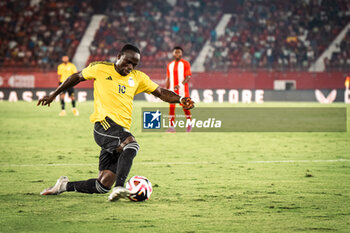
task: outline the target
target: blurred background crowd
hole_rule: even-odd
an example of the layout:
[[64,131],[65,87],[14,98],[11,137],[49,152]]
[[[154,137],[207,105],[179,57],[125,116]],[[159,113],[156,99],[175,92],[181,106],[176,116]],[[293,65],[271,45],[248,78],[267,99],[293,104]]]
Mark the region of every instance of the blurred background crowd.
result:
[[[306,70],[321,54],[350,20],[350,2],[338,0],[330,1],[314,1],[286,0],[282,1],[276,0],[263,0],[259,1],[249,0],[241,4],[237,4],[237,9],[226,29],[225,34],[218,38],[212,38],[213,49],[206,59],[206,66],[207,70],[219,70],[231,68],[263,68],[283,70]],[[344,65],[350,66],[350,50],[341,49],[341,52],[333,55],[331,60],[327,62],[327,68],[340,68]],[[344,46],[349,43],[343,42]]]
[[[28,0],[2,0],[0,4],[0,68],[17,67],[34,69],[55,70],[62,56],[67,55],[72,58],[94,13],[102,13],[107,16],[102,22],[89,48],[91,54],[88,61],[105,60],[115,61],[119,49],[127,42],[136,44],[142,50],[142,66],[158,68],[163,67],[171,60],[171,49],[176,45],[181,45],[184,49],[186,58],[193,64],[207,40],[210,44],[210,49],[205,59],[204,66],[207,71],[226,71],[232,69],[307,70],[328,47],[341,31],[350,21],[350,0],[234,0],[230,1],[220,0],[180,0],[174,1],[156,0],[148,1],[124,0],[99,2],[91,0],[82,1],[78,0],[65,1],[61,0],[38,1]],[[350,66],[350,31],[339,44],[337,52],[333,53],[330,59],[323,59],[327,70],[343,70]],[[232,15],[222,36],[218,36],[215,29],[224,12]]]
[[81,1],[77,0],[69,1],[60,0],[52,1],[41,1],[36,4],[31,4],[32,1],[28,0],[14,1],[6,0],[0,2],[0,67],[12,66],[19,67],[40,67],[45,70],[50,69],[55,69],[60,62],[62,56],[67,54],[68,56],[72,57],[85,31],[86,27],[90,20],[93,10],[88,1]]

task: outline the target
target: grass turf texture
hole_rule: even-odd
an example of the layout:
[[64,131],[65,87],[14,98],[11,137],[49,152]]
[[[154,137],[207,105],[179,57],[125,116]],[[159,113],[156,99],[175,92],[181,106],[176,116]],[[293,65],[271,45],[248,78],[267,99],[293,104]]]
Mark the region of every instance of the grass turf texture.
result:
[[[140,111],[142,106],[168,106],[163,103],[152,104],[143,102],[135,102],[132,131],[141,147],[129,176],[142,175],[148,177],[154,186],[154,191],[149,201],[142,203],[134,203],[123,199],[114,203],[107,202],[107,195],[72,193],[64,193],[58,196],[40,196],[39,192],[45,188],[54,184],[59,176],[66,175],[73,181],[97,177],[99,148],[94,141],[92,131],[93,127],[88,118],[93,108],[92,102],[78,103],[80,117],[75,117],[70,113],[71,106],[67,104],[68,117],[58,117],[59,104],[55,103],[50,107],[36,107],[34,102],[30,103],[20,102],[15,103],[1,102],[0,107],[0,197],[1,205],[0,232],[223,232],[350,232],[350,133],[179,133],[175,134],[157,133],[141,133]],[[344,104],[321,105],[313,103],[266,103],[262,105],[197,104],[199,106],[282,107],[344,107]],[[256,161],[276,161],[262,163]]]

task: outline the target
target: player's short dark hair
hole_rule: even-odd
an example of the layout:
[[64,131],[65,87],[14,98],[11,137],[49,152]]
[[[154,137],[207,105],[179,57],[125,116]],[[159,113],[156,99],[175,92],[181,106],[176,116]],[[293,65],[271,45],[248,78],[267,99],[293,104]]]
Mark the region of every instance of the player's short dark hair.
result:
[[173,51],[178,49],[182,51],[183,53],[183,51],[182,47],[179,46],[175,46],[173,49]]
[[124,45],[120,52],[120,54],[124,54],[124,52],[130,50],[135,52],[139,54],[141,54],[139,49],[135,46],[131,44],[127,44],[125,45]]

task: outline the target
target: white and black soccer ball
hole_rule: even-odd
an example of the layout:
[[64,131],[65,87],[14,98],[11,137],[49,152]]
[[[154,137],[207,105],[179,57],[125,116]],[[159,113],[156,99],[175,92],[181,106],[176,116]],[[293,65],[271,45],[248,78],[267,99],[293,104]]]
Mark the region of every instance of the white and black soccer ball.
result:
[[127,188],[130,192],[129,199],[136,202],[148,200],[150,197],[152,193],[152,185],[150,181],[145,177],[141,176],[134,176],[130,178],[126,184],[126,190]]

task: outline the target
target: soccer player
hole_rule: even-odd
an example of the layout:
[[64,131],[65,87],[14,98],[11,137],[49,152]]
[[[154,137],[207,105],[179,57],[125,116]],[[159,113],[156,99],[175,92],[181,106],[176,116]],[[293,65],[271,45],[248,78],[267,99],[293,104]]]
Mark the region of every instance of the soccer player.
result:
[[140,60],[140,52],[138,48],[127,43],[118,54],[116,63],[102,62],[94,62],[80,72],[73,74],[60,86],[50,95],[44,97],[39,100],[37,105],[50,105],[57,95],[83,81],[90,79],[94,79],[94,113],[90,116],[90,120],[94,123],[94,137],[96,142],[101,148],[99,160],[99,174],[97,179],[91,179],[82,181],[70,182],[67,177],[63,176],[59,178],[54,186],[41,192],[41,195],[56,195],[63,192],[102,193],[108,193],[115,182],[115,187],[108,198],[111,202],[128,196],[130,192],[123,186],[131,168],[133,160],[139,150],[139,145],[130,131],[133,102],[134,95],[143,92],[150,93],[166,102],[173,103],[182,103],[184,108],[189,109],[194,108],[194,102],[188,97],[182,97],[171,91],[161,88],[155,83],[144,73],[134,69],[138,64]]
[[[69,57],[67,56],[63,56],[62,59],[62,63],[58,66],[57,71],[59,81],[59,85],[60,85],[69,77],[73,74],[77,72],[77,68],[76,67],[73,63],[69,62]],[[68,93],[72,103],[72,111],[75,116],[79,116],[79,113],[75,106],[76,104],[75,102],[74,89],[75,88],[71,87],[66,90],[60,94],[61,110],[61,111],[58,116],[66,116],[65,106],[65,102],[64,100],[66,91]]]
[[[190,63],[182,58],[183,50],[181,47],[177,46],[173,48],[173,54],[174,60],[167,65],[166,88],[182,96],[190,97],[188,83],[191,77],[191,72]],[[175,116],[175,104],[170,104],[169,112],[170,118],[170,127],[167,132],[175,132],[174,124]],[[184,114],[185,112],[186,119],[191,119],[191,114],[190,110],[183,108]],[[191,126],[188,126],[186,130],[187,132],[191,132]]]

